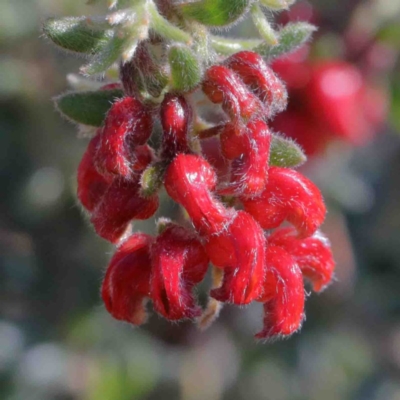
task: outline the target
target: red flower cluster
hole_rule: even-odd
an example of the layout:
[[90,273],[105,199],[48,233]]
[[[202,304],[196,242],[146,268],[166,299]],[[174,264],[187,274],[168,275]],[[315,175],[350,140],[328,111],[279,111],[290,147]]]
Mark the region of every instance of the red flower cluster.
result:
[[387,97],[383,88],[372,83],[371,79],[365,77],[361,70],[355,65],[348,62],[337,60],[331,60],[311,61],[307,60],[308,49],[305,47],[291,55],[273,62],[273,69],[286,81],[290,94],[290,101],[288,109],[283,113],[275,118],[272,125],[274,129],[278,130],[295,139],[304,149],[307,155],[313,155],[323,150],[328,142],[332,141],[335,137],[340,138],[356,146],[364,144],[371,140],[376,132],[385,120],[387,112]]
[[[286,107],[287,97],[284,85],[257,53],[241,52],[229,58],[221,65],[212,66],[205,73],[201,90],[214,103],[220,104],[229,118],[227,122],[199,133],[197,137],[218,136],[222,156],[229,162],[230,168],[226,178],[195,149],[192,122],[194,111],[183,95],[167,94],[159,108],[149,108],[134,97],[124,97],[113,104],[102,127],[91,141],[79,167],[78,176],[78,197],[89,214],[97,234],[119,246],[106,272],[102,288],[102,296],[108,311],[116,318],[138,325],[146,320],[145,300],[150,299],[156,312],[170,320],[200,317],[202,312],[192,293],[194,286],[203,280],[210,262],[224,272],[221,286],[211,289],[210,296],[218,301],[242,305],[256,301],[265,304],[264,328],[256,337],[263,338],[290,335],[300,328],[304,314],[304,294],[303,277],[310,280],[315,291],[320,291],[331,282],[334,264],[329,244],[318,230],[325,217],[326,210],[321,194],[315,185],[295,170],[268,165],[272,137],[266,121]],[[150,218],[158,209],[158,194],[142,192],[143,173],[154,165],[163,166],[163,184],[169,196],[186,209],[194,230],[169,222],[162,223],[157,237],[137,233],[128,235],[131,220]],[[148,144],[155,118],[161,119],[162,141],[159,151],[154,151]],[[243,207],[242,211],[226,205],[224,196],[229,196],[229,204]],[[286,220],[294,228],[278,228]]]

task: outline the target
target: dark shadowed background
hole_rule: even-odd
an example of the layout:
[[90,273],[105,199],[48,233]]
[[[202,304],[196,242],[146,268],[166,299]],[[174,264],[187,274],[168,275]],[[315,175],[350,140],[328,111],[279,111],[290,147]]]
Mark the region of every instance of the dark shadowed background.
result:
[[[104,11],[101,6],[89,7],[81,0],[0,0],[0,242],[0,398],[6,400],[126,400],[147,399],[218,400],[222,399],[319,400],[399,400],[400,394],[400,138],[396,129],[400,124],[400,70],[398,61],[382,79],[391,96],[391,112],[387,123],[365,147],[357,148],[342,142],[333,144],[324,155],[312,159],[304,171],[324,189],[330,212],[323,229],[331,239],[337,265],[336,282],[320,295],[311,294],[306,303],[307,319],[301,332],[287,340],[269,344],[257,343],[252,336],[262,325],[262,308],[257,305],[241,309],[226,307],[217,322],[207,331],[200,333],[192,323],[171,324],[152,314],[148,324],[138,329],[114,321],[105,311],[100,300],[99,287],[105,268],[113,250],[106,242],[98,238],[86,222],[76,200],[75,171],[88,141],[77,138],[76,129],[54,112],[51,97],[67,89],[66,73],[76,72],[83,61],[62,53],[40,36],[40,24],[46,17],[91,14]],[[376,33],[384,29],[395,30],[386,43],[396,53],[400,47],[399,8],[394,0],[365,1],[313,1],[318,16],[317,21],[329,52],[334,50],[356,15]],[[234,28],[236,34],[250,35],[254,29],[245,21]],[[155,224],[152,220],[139,228],[152,232]]]

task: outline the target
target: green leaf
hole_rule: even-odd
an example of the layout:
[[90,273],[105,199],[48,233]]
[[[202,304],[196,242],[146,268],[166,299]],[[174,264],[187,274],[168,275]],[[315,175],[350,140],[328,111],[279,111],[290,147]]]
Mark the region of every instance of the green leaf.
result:
[[81,72],[86,75],[90,75],[97,74],[104,72],[116,62],[118,61],[122,54],[126,49],[127,45],[129,42],[129,37],[126,35],[119,35],[118,33],[114,33],[113,37],[109,39],[105,46],[93,57],[89,63],[81,68]]
[[191,18],[207,26],[225,26],[235,21],[239,18],[246,12],[250,2],[249,0],[203,0],[199,1],[180,4],[180,8],[185,17]]
[[260,3],[264,6],[272,10],[280,11],[281,10],[285,10],[289,8],[295,1],[296,0],[260,0]]
[[90,18],[84,17],[74,18],[76,17],[68,17],[70,18],[56,19],[48,19],[43,25],[43,33],[57,45],[64,49],[79,53],[90,54],[94,54],[105,45],[113,33],[110,30],[104,29],[104,25],[96,22]]
[[278,44],[274,46],[270,46],[265,43],[260,45],[252,50],[269,59],[272,59],[288,53],[292,52],[304,44],[310,39],[312,34],[316,29],[316,27],[310,24],[303,22],[289,23],[278,32]]
[[212,47],[220,54],[229,55],[235,54],[237,52],[245,50],[250,50],[256,47],[263,42],[259,39],[238,39],[226,38],[215,36],[210,37]]
[[187,92],[194,89],[199,83],[201,79],[201,71],[199,63],[195,55],[190,48],[182,45],[176,45],[171,47],[168,56],[171,69],[171,80],[170,84],[172,89],[184,92]]
[[56,97],[54,100],[56,108],[68,119],[81,124],[98,127],[102,125],[104,118],[115,99],[123,97],[123,90],[104,90],[84,92],[72,92]]
[[300,146],[292,140],[276,135],[274,135],[271,145],[270,160],[270,165],[274,166],[290,168],[296,167],[304,163],[307,159]]

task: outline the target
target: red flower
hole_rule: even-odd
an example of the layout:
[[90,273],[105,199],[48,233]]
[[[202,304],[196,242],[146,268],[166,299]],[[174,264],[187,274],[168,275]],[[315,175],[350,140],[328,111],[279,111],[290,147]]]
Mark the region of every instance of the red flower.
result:
[[[113,104],[106,117],[104,127],[100,133],[100,138],[95,159],[96,166],[102,175],[107,175],[129,177],[134,169],[139,169],[136,164],[138,156],[135,152],[138,145],[145,145],[151,135],[153,123],[151,114],[147,108],[138,100],[132,97],[124,97]],[[143,154],[144,148],[139,148],[139,157]]]
[[145,300],[150,296],[150,279],[151,269],[149,248],[153,240],[150,236],[140,233],[133,235],[118,248],[109,265],[102,286],[101,294],[107,310],[116,319],[126,321],[135,325],[139,325],[145,322],[147,318],[147,314],[144,305]]
[[335,265],[329,242],[325,236],[321,232],[317,231],[314,235],[304,239],[300,239],[294,234],[296,233],[293,228],[277,229],[268,237],[267,246],[272,245],[279,246],[286,250],[295,260],[301,269],[304,276],[312,282],[314,291],[319,292],[326,288],[331,282]]
[[188,132],[192,117],[192,110],[188,103],[184,97],[171,94],[167,94],[162,103],[160,109],[161,123],[163,131],[163,141],[161,154],[163,158],[171,159],[178,153],[185,153],[190,152]]
[[151,295],[155,310],[169,320],[178,320],[184,318],[192,318],[200,316],[201,312],[201,308],[196,305],[192,292],[193,286],[202,281],[208,269],[209,260],[201,244],[194,234],[179,226],[171,224],[158,236],[151,250],[152,265],[151,286]]
[[294,258],[282,248],[274,245],[268,245],[266,254],[267,270],[264,286],[264,294],[257,300],[264,303],[264,327],[255,337],[259,339],[268,339],[291,335],[299,329],[304,318],[304,304],[305,298],[302,275],[301,271]]
[[265,105],[268,111],[265,117],[270,117],[276,113],[284,110],[287,105],[287,92],[283,83],[266,63],[261,56],[254,52],[248,51],[242,51],[231,56],[225,61],[225,65],[238,74],[245,84],[249,86]]
[[313,183],[298,172],[292,169],[276,167],[269,168],[269,176],[267,185],[265,189],[260,195],[253,198],[242,198],[243,208],[256,219],[264,229],[271,229],[279,227],[282,222],[286,220],[295,226],[300,237],[306,237],[312,235],[319,227],[325,218],[326,210],[320,190]]

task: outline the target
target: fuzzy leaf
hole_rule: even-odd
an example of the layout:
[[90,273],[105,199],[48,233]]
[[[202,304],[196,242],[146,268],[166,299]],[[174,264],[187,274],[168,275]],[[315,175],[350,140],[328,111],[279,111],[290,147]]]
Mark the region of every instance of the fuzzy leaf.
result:
[[260,0],[260,3],[264,6],[272,10],[280,11],[281,10],[285,10],[289,8],[295,1],[296,0]]
[[100,24],[97,24],[89,18],[85,17],[68,17],[70,18],[56,19],[48,19],[43,26],[43,33],[57,45],[64,49],[79,53],[90,54],[94,54],[106,44],[111,35],[111,30],[101,29]]
[[269,45],[274,46],[278,44],[278,39],[276,33],[269,22],[258,4],[254,3],[251,7],[251,13],[254,24],[258,31],[260,35],[265,41]]
[[246,12],[249,4],[249,0],[202,0],[199,1],[181,4],[180,8],[185,17],[191,18],[207,26],[225,26],[235,21]]
[[102,125],[104,118],[115,99],[123,97],[123,90],[105,90],[82,92],[72,92],[56,97],[54,100],[56,108],[66,117],[74,122],[86,125],[98,127]]
[[310,39],[312,34],[316,29],[316,27],[310,24],[303,22],[289,23],[278,32],[278,44],[274,46],[270,46],[265,43],[260,45],[252,50],[269,59],[272,59],[280,56],[284,54],[292,52],[304,44]]
[[195,88],[199,83],[201,79],[201,71],[198,60],[193,52],[188,47],[176,45],[171,47],[168,56],[171,69],[171,88],[180,91],[187,92]]
[[81,72],[86,75],[92,75],[101,73],[105,71],[115,63],[120,58],[122,54],[126,49],[127,43],[129,42],[129,38],[125,36],[120,36],[114,33],[114,35],[99,52],[95,55],[89,63],[81,68]]
[[245,50],[251,50],[261,44],[263,40],[257,39],[239,39],[227,38],[216,36],[210,36],[211,44],[216,51],[221,54],[227,55],[231,55],[237,52]]
[[291,168],[296,167],[302,164],[306,161],[306,157],[302,150],[300,146],[293,141],[276,135],[274,135],[272,140],[269,164],[272,166]]

